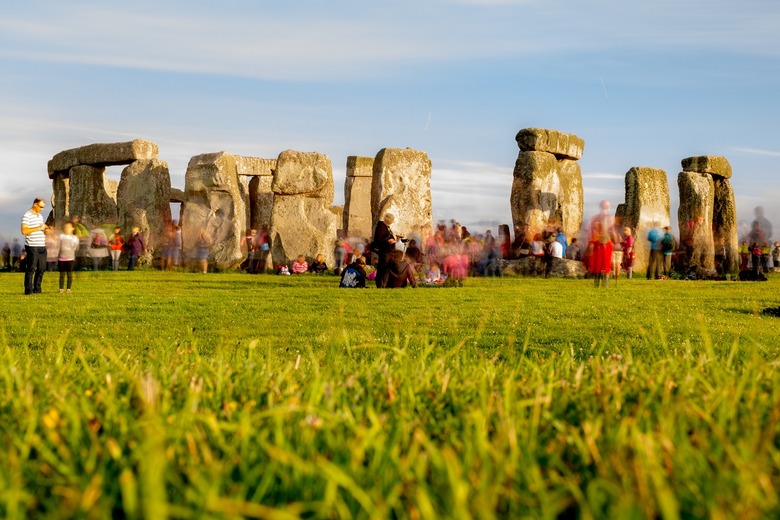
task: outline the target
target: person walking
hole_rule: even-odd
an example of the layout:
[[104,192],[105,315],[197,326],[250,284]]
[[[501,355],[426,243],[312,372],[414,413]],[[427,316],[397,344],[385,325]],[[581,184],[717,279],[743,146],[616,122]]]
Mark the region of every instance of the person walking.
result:
[[42,198],[35,198],[32,207],[23,215],[21,223],[21,231],[25,238],[26,267],[24,281],[24,295],[37,294],[42,293],[42,283],[43,275],[46,269],[47,256],[46,251],[46,239],[44,231],[46,227],[41,212],[46,205]]
[[378,222],[375,228],[372,245],[372,249],[377,252],[378,258],[375,283],[378,288],[381,286],[381,281],[385,273],[390,257],[391,252],[395,250],[396,238],[390,228],[395,219],[394,215],[390,213],[386,213],[382,221]]
[[[68,222],[64,224],[63,232],[59,238],[58,260],[59,276],[59,292],[62,293],[67,289],[67,293],[71,293],[73,274],[76,256],[80,243],[79,239],[75,234],[75,228],[72,223]],[[67,278],[67,287],[64,285]]]
[[133,271],[135,267],[138,258],[144,253],[146,246],[144,238],[140,231],[140,228],[136,226],[132,228],[132,236],[127,240],[128,254],[128,271]]

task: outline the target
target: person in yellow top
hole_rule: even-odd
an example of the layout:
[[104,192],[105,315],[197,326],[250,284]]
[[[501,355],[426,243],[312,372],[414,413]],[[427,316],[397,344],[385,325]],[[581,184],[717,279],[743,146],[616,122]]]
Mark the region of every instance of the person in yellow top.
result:
[[738,253],[740,257],[740,270],[746,270],[748,267],[748,261],[750,254],[750,250],[747,241],[742,241],[738,248]]

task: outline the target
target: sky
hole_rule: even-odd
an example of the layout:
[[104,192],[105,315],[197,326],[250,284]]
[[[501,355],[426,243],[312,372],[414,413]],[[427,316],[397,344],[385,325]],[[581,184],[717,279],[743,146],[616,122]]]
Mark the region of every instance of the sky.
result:
[[[36,196],[51,197],[46,162],[59,151],[96,142],[118,142],[141,138],[156,141],[175,188],[183,188],[187,163],[192,156],[223,150],[231,154],[275,158],[282,150],[318,151],[331,157],[336,188],[335,204],[342,204],[347,156],[373,156],[384,147],[409,147],[427,152],[433,164],[431,184],[434,220],[455,218],[476,233],[511,221],[510,198],[512,173],[518,150],[514,137],[521,128],[542,127],[576,134],[585,140],[582,167],[586,217],[596,213],[599,200],[624,201],[624,174],[635,165],[666,170],[675,221],[678,203],[677,182],[681,158],[697,155],[725,155],[731,163],[739,220],[752,221],[754,207],[761,205],[772,223],[780,224],[780,100],[780,3],[773,0],[605,0],[599,1],[505,0],[293,1],[225,0],[109,1],[11,0],[0,3],[0,238],[19,237],[20,218]],[[118,181],[122,167],[111,167],[107,176]]]

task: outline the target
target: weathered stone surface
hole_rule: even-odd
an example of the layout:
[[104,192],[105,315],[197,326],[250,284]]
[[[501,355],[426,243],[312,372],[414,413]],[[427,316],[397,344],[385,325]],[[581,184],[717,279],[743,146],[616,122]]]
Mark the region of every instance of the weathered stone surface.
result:
[[61,225],[65,223],[69,218],[69,177],[59,173],[52,181],[53,192],[51,202],[54,221],[56,226],[61,230]]
[[683,248],[688,266],[695,266],[704,271],[714,271],[714,248],[712,230],[712,219],[714,203],[714,182],[711,175],[693,172],[681,172],[678,176],[678,183],[680,202],[678,210],[678,217],[680,233],[680,241]]
[[63,151],[55,155],[49,163],[49,175],[52,179],[57,173],[64,173],[74,166],[87,165],[102,167],[117,165],[129,164],[136,160],[151,159],[156,159],[159,153],[158,146],[153,142],[141,139],[137,139],[129,142],[117,143],[98,143]]
[[373,166],[371,202],[372,212],[372,228],[387,213],[391,213],[396,217],[392,229],[397,234],[410,237],[416,234],[424,240],[432,226],[432,214],[430,184],[431,174],[431,162],[426,153],[412,149],[384,148],[376,155]]
[[584,140],[573,134],[564,133],[556,130],[533,128],[528,128],[520,130],[516,136],[517,143],[521,151],[539,151],[554,154],[557,158],[578,160],[582,157],[584,146]]
[[315,152],[311,153],[288,150],[282,152],[277,159],[277,164],[272,183],[272,190],[275,194],[284,195],[305,195],[332,201],[334,194],[334,185],[330,160],[326,155]]
[[[527,257],[517,260],[501,260],[503,273],[511,275],[532,276],[544,276],[545,272],[545,265],[542,259],[534,257]],[[553,258],[551,270],[549,274],[550,277],[567,278],[585,278],[586,270],[582,262],[573,260]]]
[[274,194],[271,219],[272,255],[275,265],[288,264],[299,255],[304,255],[310,261],[319,253],[324,254],[327,265],[332,266],[334,261],[333,252],[337,231],[340,222],[339,217],[331,208],[334,193],[331,161],[326,155],[318,153],[306,153],[287,150],[279,155],[272,185]]
[[239,185],[234,156],[223,152],[195,156],[190,160],[185,177],[185,194],[186,198],[181,220],[184,257],[192,259],[197,256],[197,243],[200,231],[204,228],[212,240],[208,259],[222,269],[236,267],[243,259],[240,245],[240,239],[246,228],[246,212]]
[[717,245],[721,237],[724,239],[727,257],[726,262],[726,270],[733,273],[739,269],[738,245],[739,247],[736,204],[733,190],[728,179],[723,177],[713,177],[714,200],[713,205],[713,241]]
[[264,176],[271,177],[276,166],[276,159],[267,159],[255,157],[241,156],[234,156],[236,161],[236,168],[238,176],[247,176],[251,177],[258,176]]
[[184,191],[176,188],[171,188],[169,194],[169,198],[170,202],[181,203],[185,201],[186,196]]
[[565,234],[569,238],[578,236],[582,225],[583,217],[584,196],[581,169],[579,164],[575,161],[567,159],[559,159],[557,162],[558,174],[561,190],[558,195],[558,215]]
[[250,214],[250,227],[260,231],[264,225],[270,230],[274,196],[273,192],[271,188],[273,177],[269,176],[253,176],[249,182]]
[[111,197],[112,186],[105,175],[105,168],[85,165],[72,167],[69,172],[69,199],[68,214],[72,216],[77,215],[82,218],[82,222],[105,224],[115,224],[117,220],[117,204],[115,198]]
[[650,245],[647,239],[648,232],[655,226],[662,227],[670,225],[670,198],[666,172],[661,169],[642,167],[633,167],[625,174],[625,202],[620,209],[620,214],[616,209],[616,219],[624,226],[631,227],[635,242],[634,249],[635,253],[634,272],[645,272],[648,266],[650,251]]
[[345,203],[343,213],[343,228],[349,237],[371,238],[373,231],[372,222],[371,199],[374,158],[370,157],[349,156],[347,160],[347,166],[344,190]]
[[135,226],[139,227],[145,239],[148,252],[145,260],[150,261],[153,255],[159,257],[161,253],[161,243],[164,236],[165,226],[171,221],[170,200],[170,176],[167,163],[156,159],[135,161],[123,169],[117,190],[118,212],[118,224],[126,234]]
[[[570,165],[565,165],[568,169],[566,182],[570,189],[569,193],[565,194],[558,170],[559,164],[554,155],[546,152],[530,151],[519,153],[515,166],[510,202],[514,227],[528,225],[531,235],[541,232],[551,219],[563,222],[562,209],[567,195],[576,200],[579,197],[579,223],[582,220],[582,203],[581,176],[579,182],[579,190],[576,182],[567,177],[574,174]],[[579,232],[579,224],[572,228],[564,227],[567,236],[576,236]],[[577,221],[576,214],[573,219],[567,219],[568,225],[572,225]]]
[[686,158],[681,161],[683,171],[690,172],[706,173],[719,176],[727,179],[732,177],[732,169],[730,164],[726,157],[720,156],[695,156]]

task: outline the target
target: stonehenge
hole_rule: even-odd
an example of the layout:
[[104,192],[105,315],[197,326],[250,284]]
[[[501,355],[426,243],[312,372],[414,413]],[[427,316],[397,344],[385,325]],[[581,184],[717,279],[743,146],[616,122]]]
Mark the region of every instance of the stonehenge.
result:
[[516,141],[520,150],[515,165],[510,200],[513,224],[516,228],[527,224],[532,236],[542,231],[549,222],[557,222],[562,228],[567,237],[575,237],[579,235],[583,217],[583,191],[581,170],[577,160],[581,158],[584,148],[584,140],[573,134],[567,134],[554,130],[529,128],[518,131]]
[[[388,212],[397,216],[392,229],[399,235],[425,239],[432,230],[431,161],[425,152],[408,148],[382,148],[375,157],[353,156],[347,157],[343,207],[333,205],[335,185],[330,157],[320,153],[286,150],[273,159],[235,155],[223,151],[193,156],[187,166],[184,189],[172,188],[168,164],[158,158],[158,146],[149,140],[140,139],[118,143],[98,143],[61,151],[48,162],[48,175],[52,183],[52,221],[58,226],[76,214],[91,222],[119,226],[126,232],[136,225],[142,229],[149,249],[147,263],[159,256],[166,225],[172,220],[170,202],[182,203],[180,217],[184,258],[197,258],[201,233],[209,235],[208,262],[220,269],[236,268],[246,256],[241,240],[248,228],[270,230],[272,259],[275,264],[285,264],[302,254],[310,259],[319,252],[332,265],[334,244],[340,228],[347,236],[371,240],[375,224]],[[583,184],[579,161],[584,151],[584,141],[576,135],[548,129],[525,128],[514,136],[518,147],[509,202],[515,229],[527,224],[532,234],[541,232],[550,222],[561,227],[568,238],[579,236],[583,218]],[[722,241],[726,251],[722,273],[738,270],[736,205],[731,183],[732,167],[723,156],[695,156],[682,159],[678,182],[680,201],[678,212],[680,247],[686,264],[708,274],[716,269],[715,249]],[[649,248],[645,238],[650,227],[670,225],[669,189],[665,170],[632,166],[625,175],[625,201],[616,208],[616,224],[632,227],[636,238],[634,270],[646,269]],[[106,167],[124,165],[119,182],[106,178]],[[503,224],[498,233],[503,244],[510,239],[509,227]]]
[[655,226],[662,227],[670,225],[670,199],[666,172],[661,169],[642,167],[633,167],[625,174],[625,202],[616,208],[615,220],[623,225],[631,228],[635,238],[634,252],[635,256],[633,269],[637,271],[643,271],[647,268],[649,257],[649,242],[645,239],[650,229]]
[[680,204],[678,212],[680,239],[683,246],[688,264],[708,272],[715,270],[715,247],[722,239],[726,250],[725,264],[721,270],[730,272],[737,271],[739,264],[736,207],[733,190],[729,180],[732,175],[731,165],[724,156],[694,156],[681,160],[682,170],[678,176],[678,185],[680,193]]
[[373,163],[371,195],[372,227],[388,213],[395,215],[395,222],[392,229],[396,234],[406,237],[418,236],[425,237],[432,228],[432,210],[430,184],[432,164],[426,153],[408,148],[385,148],[378,152]]

